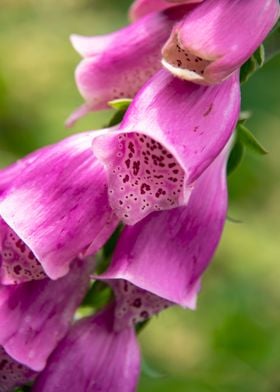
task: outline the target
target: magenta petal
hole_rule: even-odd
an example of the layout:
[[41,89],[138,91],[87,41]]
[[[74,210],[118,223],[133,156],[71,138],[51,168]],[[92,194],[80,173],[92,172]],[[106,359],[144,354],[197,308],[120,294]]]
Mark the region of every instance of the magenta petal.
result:
[[13,286],[5,287],[0,287],[0,343],[11,357],[34,370],[39,371],[43,369],[46,363],[47,358],[67,331],[72,320],[75,310],[80,303],[88,287],[89,276],[91,269],[91,263],[86,260],[76,260],[68,275],[56,281],[53,281],[47,278],[38,282],[34,281]]
[[151,13],[161,11],[171,7],[177,6],[183,4],[190,4],[202,2],[204,0],[135,0],[131,7],[129,11],[129,16],[132,21],[135,21]]
[[92,252],[96,252],[104,243],[113,232],[118,222],[108,203],[106,175],[102,166],[95,158],[92,153],[91,146],[92,140],[100,133],[96,132],[80,134],[71,137],[55,145],[44,148],[23,159],[25,168],[20,161],[18,168],[18,175],[9,190],[4,195],[0,201],[0,215],[5,222],[25,244],[41,264],[46,274],[52,279],[56,279],[64,275],[68,272],[72,260],[90,246]]
[[141,90],[137,95],[130,106],[118,131],[113,134],[97,137],[92,144],[96,157],[103,162],[107,171],[108,179],[110,205],[118,216],[127,224],[134,224],[153,211],[164,210],[187,204],[193,183],[223,149],[232,134],[239,116],[240,100],[240,89],[237,73],[218,86],[205,87],[177,79],[163,69],[155,75]]
[[0,392],[11,392],[15,387],[20,386],[34,380],[37,374],[37,373],[28,368],[21,364],[15,361],[6,353],[4,349],[0,345]]
[[46,368],[38,378],[33,390],[35,392],[67,392],[72,391],[95,392],[135,392],[140,369],[140,354],[133,328],[127,328],[119,332],[114,332],[112,329],[114,312],[112,307],[95,316],[90,317],[80,321],[72,328],[70,332],[59,345],[56,350],[50,358]]
[[174,22],[179,20],[181,12],[174,10],[150,15],[143,19],[116,32],[107,35],[92,37],[83,37],[74,35],[70,38],[74,47],[84,58],[78,66],[76,72],[76,82],[79,90],[86,102],[86,105],[73,114],[68,122],[70,125],[79,117],[84,114],[83,111],[104,109],[109,107],[107,102],[119,98],[132,98],[143,84],[158,70],[161,68],[161,47],[168,38],[172,29]]
[[196,182],[187,207],[183,207],[168,211],[152,214],[134,226],[125,228],[121,236],[110,267],[101,277],[105,279],[124,279],[141,288],[182,306],[194,308],[202,274],[208,265],[219,242],[226,217],[227,201],[226,172],[225,171],[227,154],[225,150]]
[[188,80],[200,83],[212,84],[221,82],[235,71],[250,57],[263,41],[279,17],[279,0],[207,0],[186,15],[182,21],[175,27],[171,36],[163,49],[163,65],[176,76]]

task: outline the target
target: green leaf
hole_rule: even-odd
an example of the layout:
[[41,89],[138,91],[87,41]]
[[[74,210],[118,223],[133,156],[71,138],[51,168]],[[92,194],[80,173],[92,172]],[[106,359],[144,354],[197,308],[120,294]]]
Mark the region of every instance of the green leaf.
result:
[[108,285],[101,281],[95,281],[87,293],[83,301],[81,306],[84,307],[89,307],[89,306],[97,310],[101,309],[102,308],[111,300],[112,296],[112,291],[110,287]]
[[257,65],[256,61],[253,56],[241,67],[240,74],[240,82],[243,83],[247,82],[252,75],[254,74],[257,69]]
[[150,319],[148,319],[146,320],[136,324],[135,329],[137,334],[139,334],[147,325],[150,321]]
[[132,101],[132,99],[128,98],[122,98],[124,99],[119,99],[113,100],[108,102],[108,105],[112,107],[113,109],[120,110],[127,110],[127,109]]
[[241,163],[244,155],[244,147],[243,145],[239,140],[237,135],[235,143],[231,151],[227,165],[227,174],[228,176],[234,172]]
[[126,112],[126,110],[118,110],[113,116],[108,125],[110,127],[112,127],[120,123],[122,120]]
[[258,69],[262,67],[265,61],[265,52],[264,47],[262,44],[247,61],[241,68],[240,73],[240,82],[243,83],[247,81]]
[[241,123],[239,123],[237,127],[237,135],[238,141],[240,141],[243,145],[244,146],[253,152],[259,155],[266,155],[268,152],[261,144],[251,132],[250,130]]
[[108,125],[110,127],[114,126],[120,123],[122,120],[129,106],[132,101],[132,99],[128,98],[121,98],[123,99],[118,99],[107,102],[109,103],[107,104],[117,111],[113,116]]
[[261,45],[255,52],[253,55],[259,67],[262,67],[264,65],[265,61],[265,50],[264,45]]
[[14,389],[14,392],[31,392],[32,387],[31,383],[30,385],[25,385],[21,387],[16,387],[18,388]]
[[[103,248],[103,252],[105,257],[108,258],[112,255],[117,243],[119,237],[123,228],[123,224],[119,224],[117,228],[116,228],[114,232],[106,243]],[[97,273],[100,273],[105,272],[103,271],[99,272]]]

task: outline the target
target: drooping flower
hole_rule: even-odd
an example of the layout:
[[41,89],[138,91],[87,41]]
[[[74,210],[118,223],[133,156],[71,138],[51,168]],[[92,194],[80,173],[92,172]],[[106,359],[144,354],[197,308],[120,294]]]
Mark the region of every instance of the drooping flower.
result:
[[98,137],[94,140],[93,149],[96,157],[104,163],[108,176],[110,205],[118,217],[126,224],[134,224],[142,219],[151,212],[173,208],[187,204],[194,183],[203,172],[223,149],[231,136],[239,116],[240,98],[238,75],[234,75],[220,85],[208,87],[198,85],[175,78],[167,71],[161,70],[142,88],[133,101],[117,131],[111,134]]
[[77,259],[72,264],[70,272],[65,276],[55,281],[48,278],[47,277],[39,281],[34,281],[7,286],[0,285],[0,344],[5,350],[8,355],[14,360],[35,371],[41,371],[45,366],[48,357],[59,342],[67,332],[72,322],[73,316],[77,308],[80,304],[89,286],[89,279],[92,267],[92,261],[87,259],[83,260]]
[[184,307],[195,308],[197,294],[200,288],[201,277],[212,258],[221,236],[226,217],[227,205],[226,164],[229,151],[229,144],[195,183],[188,205],[168,211],[159,212],[151,214],[133,227],[126,227],[121,235],[109,269],[102,275],[102,279],[124,279],[131,283],[160,297]]
[[[135,333],[134,326],[173,304],[165,300],[134,286],[124,280],[115,280],[107,282],[114,288],[115,300],[106,309],[95,315],[78,321],[71,329],[68,334],[60,343],[49,359],[46,369],[38,376],[33,389],[34,392],[68,392],[69,390],[78,391],[119,392],[135,392],[138,378],[140,373],[140,354]],[[69,369],[76,369],[70,373]]]
[[190,12],[184,16],[183,20],[176,25],[168,41],[163,48],[163,59],[162,64],[175,75],[181,78],[204,84],[213,84],[218,83],[227,78],[245,62],[261,44],[279,17],[279,0],[207,0],[196,7]]
[[106,175],[102,166],[93,156],[91,148],[92,140],[99,132],[92,132],[75,135],[55,145],[47,147],[37,151],[11,167],[0,172],[0,189],[3,189],[0,199],[0,280],[2,284],[15,284],[37,279],[43,279],[47,276],[54,280],[67,274],[74,258],[83,253],[90,247],[90,252],[94,253],[106,242],[118,224],[118,220],[108,204]]
[[6,353],[4,349],[0,345],[0,392],[8,392],[12,391],[16,387],[25,384],[34,380],[37,374],[37,373],[33,371],[29,368],[17,362]]
[[129,11],[130,20],[135,21],[153,12],[157,12],[172,7],[177,6],[181,4],[188,4],[199,3],[203,1],[204,0],[135,0],[132,5]]
[[176,8],[152,14],[128,26],[113,33],[101,36],[91,37],[85,37],[74,35],[71,36],[71,40],[74,47],[84,58],[78,66],[75,75],[77,86],[86,103],[74,112],[67,121],[67,125],[70,126],[80,117],[92,110],[107,109],[109,101],[120,98],[132,98],[143,84],[157,71],[161,68],[161,48],[168,38],[172,30],[173,25],[187,12],[191,9],[191,6],[181,6]]

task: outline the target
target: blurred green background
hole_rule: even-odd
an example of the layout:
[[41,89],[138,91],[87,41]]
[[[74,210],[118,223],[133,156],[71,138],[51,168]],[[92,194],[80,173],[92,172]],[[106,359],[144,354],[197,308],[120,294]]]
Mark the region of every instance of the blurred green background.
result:
[[[253,118],[247,123],[269,151],[269,155],[261,158],[247,154],[243,164],[229,179],[230,199],[229,215],[244,222],[239,224],[227,222],[223,238],[214,261],[205,275],[197,312],[172,309],[154,319],[140,335],[143,354],[150,372],[146,370],[139,387],[140,392],[176,391],[204,392],[208,391],[269,392],[280,391],[280,191],[279,183],[280,145],[279,131],[280,117],[280,58],[269,63],[243,87],[243,110],[253,111]],[[93,114],[82,120],[70,131],[64,129],[64,120],[82,101],[75,87],[73,73],[80,58],[71,47],[68,38],[71,32],[89,35],[109,32],[127,23],[126,9],[130,5],[130,0],[0,0],[0,166],[2,167],[36,148],[68,136],[70,132],[97,128],[107,123],[110,116],[108,112]]]

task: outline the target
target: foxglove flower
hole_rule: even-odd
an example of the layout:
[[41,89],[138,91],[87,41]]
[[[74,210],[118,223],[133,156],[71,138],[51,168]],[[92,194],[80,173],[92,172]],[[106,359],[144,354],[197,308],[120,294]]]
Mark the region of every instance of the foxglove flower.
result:
[[279,17],[279,0],[207,0],[193,9],[190,13],[186,14],[182,21],[175,26],[169,40],[163,48],[163,59],[162,64],[175,75],[181,78],[204,84],[211,84],[218,83],[225,79],[240,67],[253,53],[263,41]]
[[234,130],[239,115],[240,93],[237,73],[220,85],[209,87],[201,86],[175,78],[166,71],[161,70],[140,90],[127,112],[119,128],[115,133],[98,137],[93,141],[93,149],[96,157],[104,163],[108,174],[110,204],[118,217],[125,223],[131,225],[142,219],[151,212],[173,208],[187,204],[194,183],[225,146]]
[[130,9],[129,14],[131,21],[135,21],[153,12],[165,10],[165,9],[182,4],[188,4],[199,3],[203,1],[204,0],[135,0]]
[[92,140],[99,132],[92,132],[73,136],[55,145],[41,149],[11,167],[0,172],[0,211],[0,282],[5,285],[21,283],[32,280],[44,279],[47,275],[52,279],[57,279],[68,273],[73,259],[90,248],[90,253],[94,253],[103,245],[113,232],[118,222],[108,203],[106,175],[102,166],[95,158],[92,153],[91,146]]
[[[60,343],[49,359],[46,369],[37,378],[33,392],[67,392],[71,390],[110,392],[135,392],[140,370],[140,354],[134,329],[134,325],[148,318],[173,304],[150,293],[138,288],[123,280],[108,281],[113,287],[115,294],[115,301],[104,310],[98,314],[79,321],[74,325],[68,334]],[[69,369],[75,369],[75,372],[69,372]]]
[[34,380],[37,374],[37,373],[33,371],[27,367],[17,362],[6,353],[4,349],[0,345],[0,392],[8,392],[12,391],[16,387],[25,384]]
[[181,6],[177,8],[158,13],[154,13],[116,32],[102,36],[92,37],[85,37],[74,35],[70,38],[74,47],[84,58],[76,69],[76,80],[77,86],[86,103],[75,111],[66,122],[69,127],[80,117],[92,110],[108,109],[108,102],[112,100],[125,97],[132,98],[143,84],[157,71],[161,68],[161,48],[168,38],[172,30],[174,23],[180,19],[185,12],[189,11],[190,7]]
[[229,149],[229,144],[196,182],[188,206],[152,214],[134,226],[125,228],[120,238],[109,269],[103,275],[103,279],[124,279],[141,288],[157,295],[162,298],[185,307],[195,309],[197,294],[200,287],[201,276],[211,260],[221,236],[226,216],[227,206],[226,165]]
[[0,346],[2,346],[10,357],[31,369],[35,371],[40,371],[46,366],[46,360],[58,343],[64,336],[67,332],[72,321],[74,313],[81,302],[89,286],[89,281],[92,265],[91,260],[84,260],[76,259],[72,265],[70,272],[64,277],[54,281],[48,278],[45,278],[39,281],[34,281],[8,286],[0,286]]

